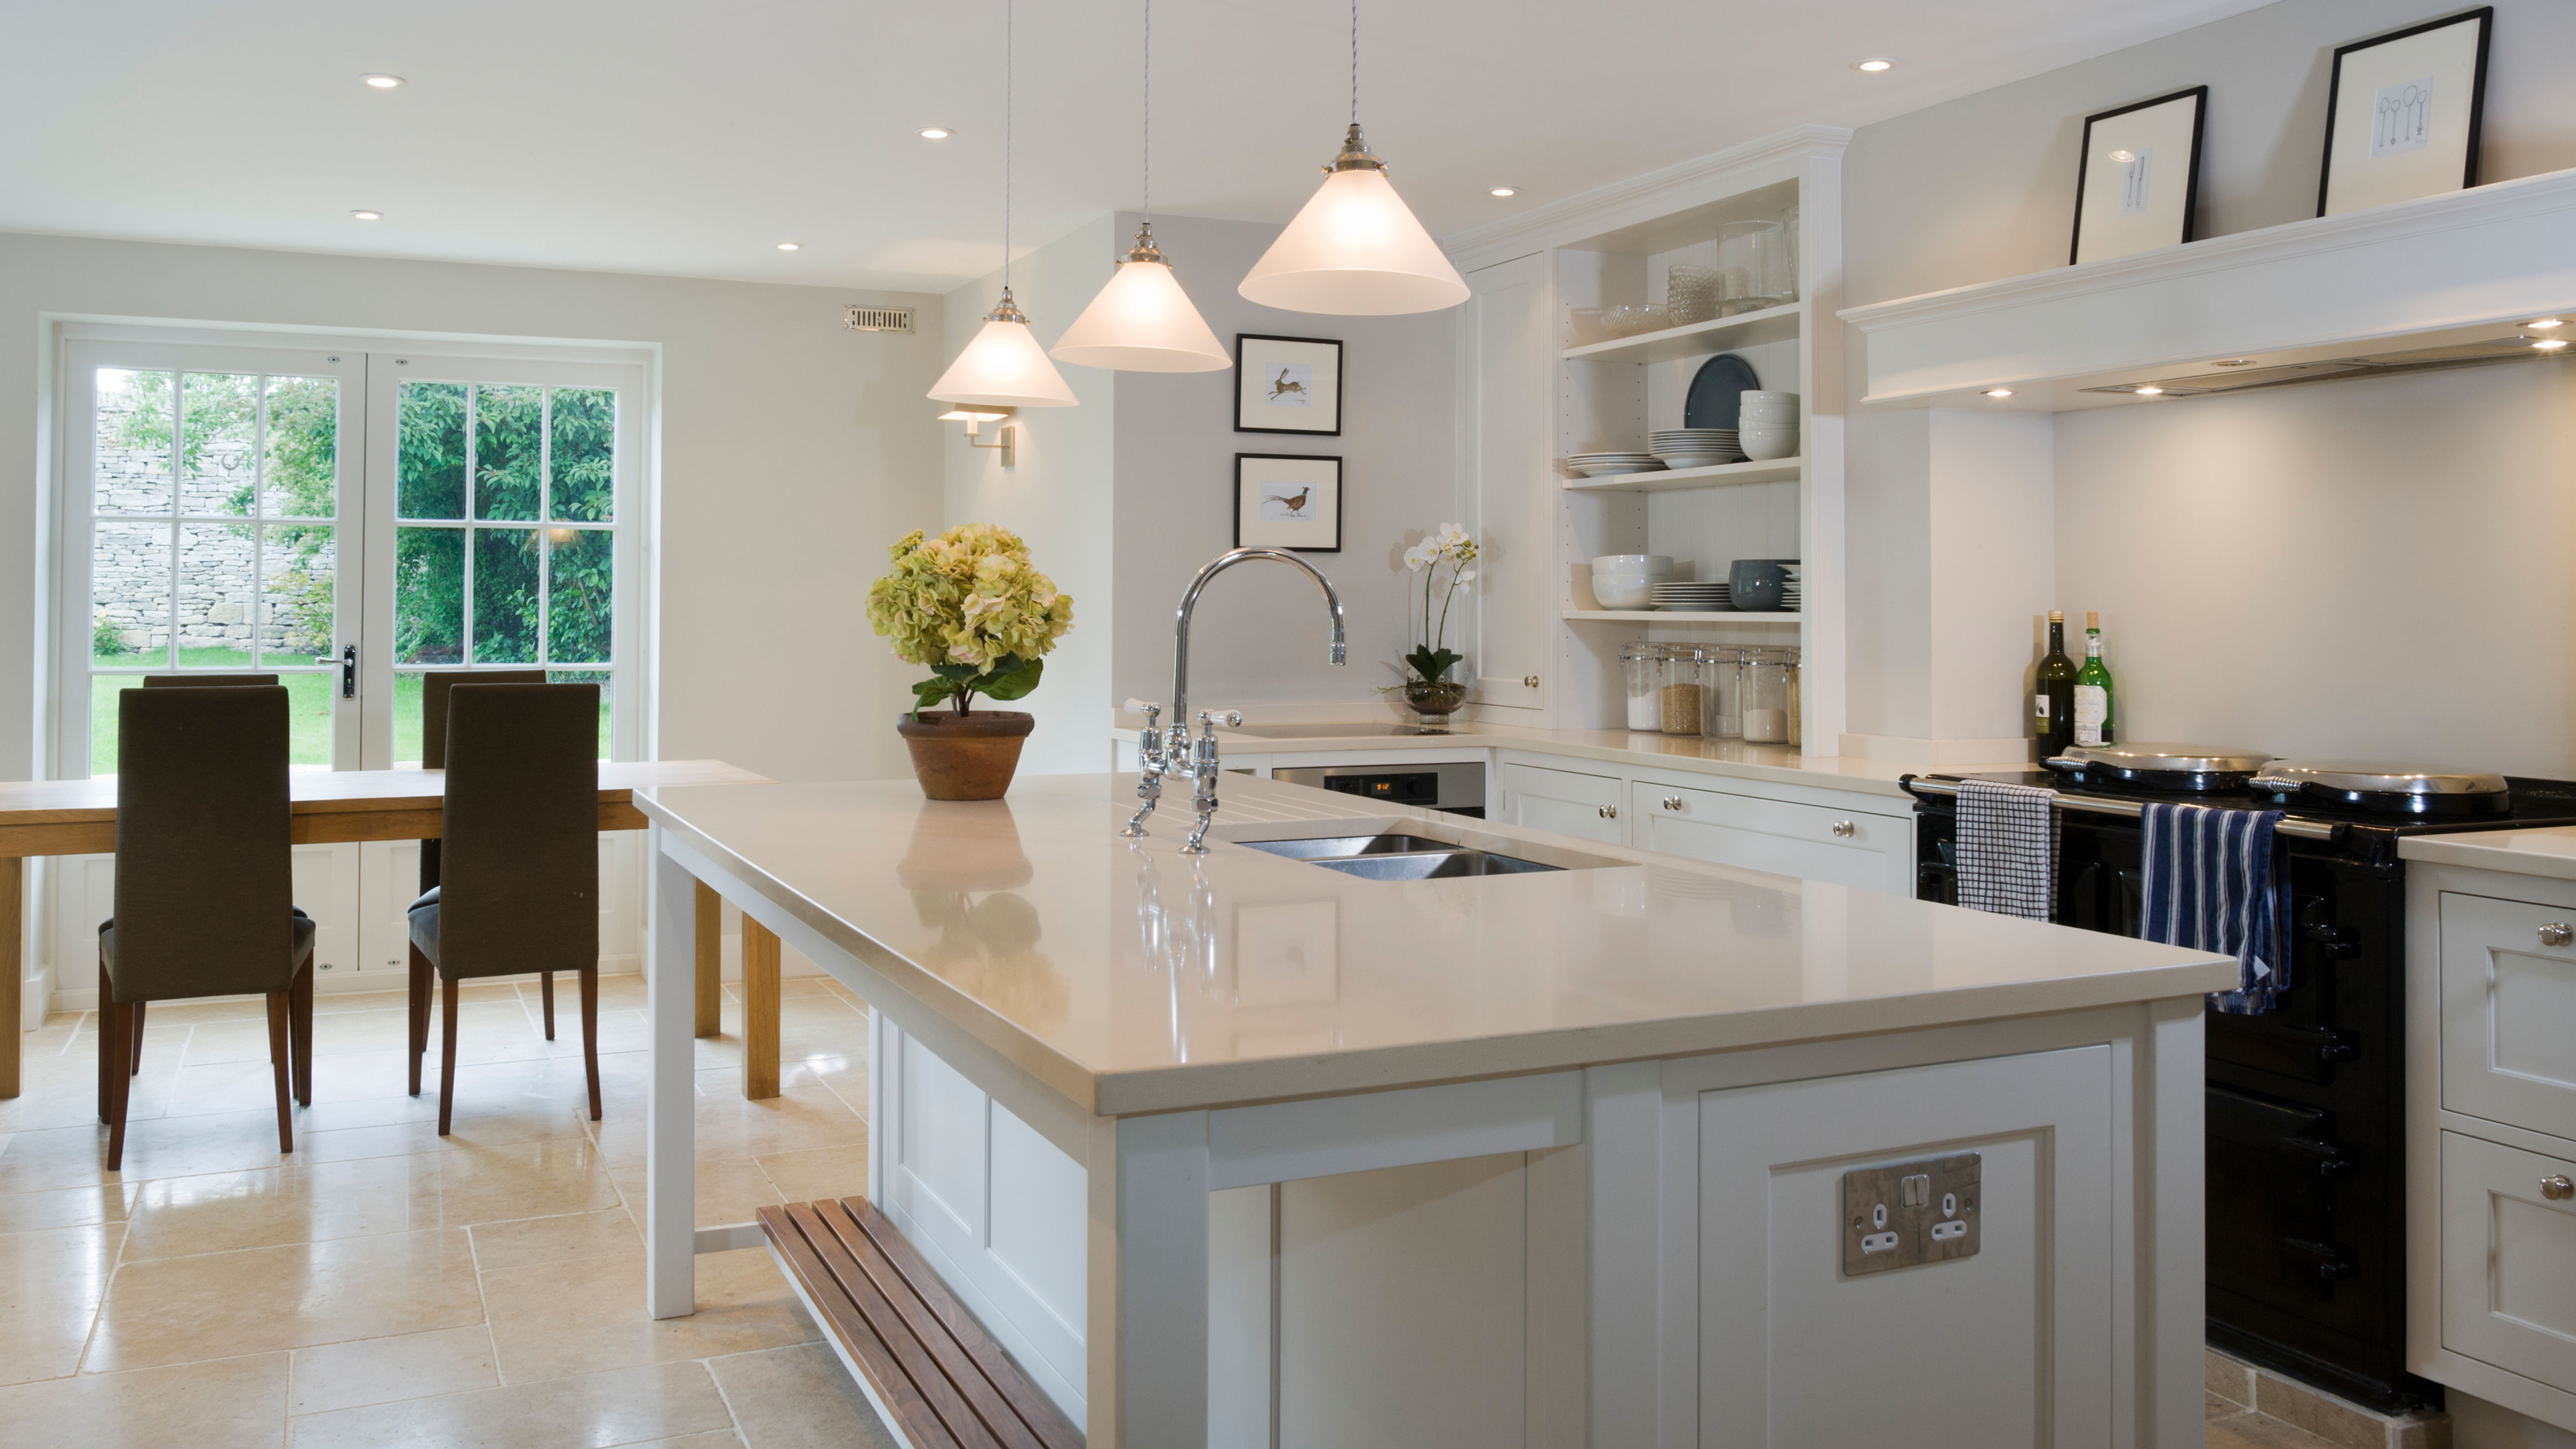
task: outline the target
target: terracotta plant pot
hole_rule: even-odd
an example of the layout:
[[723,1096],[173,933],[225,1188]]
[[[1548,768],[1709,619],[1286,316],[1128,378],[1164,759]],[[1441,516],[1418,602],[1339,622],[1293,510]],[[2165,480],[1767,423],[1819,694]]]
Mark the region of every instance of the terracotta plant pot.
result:
[[960,715],[952,710],[938,709],[917,713],[906,713],[898,717],[898,732],[906,741],[918,781],[928,799],[950,801],[981,801],[1002,799],[1012,782],[1024,741],[1034,728],[1034,716],[1024,712],[976,710]]

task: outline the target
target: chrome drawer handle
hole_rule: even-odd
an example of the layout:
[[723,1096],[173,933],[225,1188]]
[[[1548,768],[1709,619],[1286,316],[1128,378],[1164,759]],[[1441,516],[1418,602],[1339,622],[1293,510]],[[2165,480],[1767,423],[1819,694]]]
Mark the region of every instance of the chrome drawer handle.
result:
[[1615,806],[1598,807],[1596,812],[1599,817],[1605,819],[1616,819],[1619,815]]
[[2552,922],[2540,926],[2537,934],[2541,945],[2552,947],[2564,947],[2576,940],[2576,932],[2563,922]]
[[2545,1199],[2559,1201],[2576,1198],[2576,1183],[2563,1173],[2540,1179],[2540,1190]]
[[1684,802],[1681,796],[1664,797],[1661,803],[1664,809],[1678,812],[1684,808]]
[[1855,822],[1847,820],[1833,822],[1830,832],[1837,837],[1844,838],[1850,838],[1856,834],[1856,826]]

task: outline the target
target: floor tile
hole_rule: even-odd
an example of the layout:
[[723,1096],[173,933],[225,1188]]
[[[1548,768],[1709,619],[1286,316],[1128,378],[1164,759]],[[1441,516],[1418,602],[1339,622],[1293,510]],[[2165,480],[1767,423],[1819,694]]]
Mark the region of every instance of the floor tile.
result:
[[93,1372],[183,1362],[221,1352],[260,1352],[471,1324],[483,1316],[468,1240],[464,1231],[444,1230],[354,1238],[126,1264],[110,1286],[83,1368]]
[[577,1137],[497,1146],[462,1146],[438,1155],[441,1225],[452,1227],[612,1208],[620,1204],[618,1189],[601,1160],[598,1149],[586,1139]]
[[470,1229],[477,1265],[484,1272],[537,1264],[558,1263],[587,1258],[641,1255],[642,1238],[634,1217],[623,1207],[522,1220],[481,1223]]
[[91,1374],[0,1388],[0,1440],[15,1449],[205,1449],[274,1449],[283,1444],[288,1357],[281,1352],[121,1373]]
[[644,1266],[640,1255],[543,1264],[486,1272],[483,1296],[504,1382],[517,1383],[788,1345],[816,1338],[816,1331],[765,1249],[747,1249],[696,1258],[696,1312],[689,1316],[654,1321],[643,1314]]
[[868,1449],[898,1449],[899,1444],[829,1348],[817,1343],[713,1359],[708,1365],[733,1410],[744,1443],[751,1449],[828,1449],[832,1446],[864,1446]]
[[123,1224],[102,1224],[0,1235],[0,1384],[57,1377],[75,1372],[115,1265]]
[[409,1231],[438,1226],[439,1172],[436,1158],[388,1157],[354,1162],[300,1163],[249,1172],[155,1179],[142,1183],[124,1257],[133,1261]]
[[[759,1207],[788,1202],[757,1162],[750,1158],[712,1157],[701,1151],[695,1175],[694,1222],[702,1227],[752,1222]],[[644,1169],[640,1163],[612,1170],[628,1210],[640,1221],[645,1208]]]
[[866,1195],[868,1179],[868,1154],[864,1143],[853,1147],[835,1147],[764,1155],[756,1160],[786,1202]]
[[2210,1423],[2205,1426],[2204,1449],[2335,1449],[2328,1441],[2286,1424],[2251,1413]]
[[[130,1216],[132,1204],[141,1187],[133,1183],[118,1183],[43,1192],[0,1194],[0,1234],[124,1221]],[[6,1138],[0,1136],[0,1152],[5,1152]]]
[[294,1420],[294,1441],[299,1449],[414,1449],[434,1445],[470,1445],[477,1449],[558,1449],[571,1444],[593,1449],[638,1444],[727,1429],[732,1419],[704,1366],[694,1363],[672,1363],[339,1411]]
[[480,1323],[456,1328],[339,1343],[298,1350],[293,1354],[288,1413],[304,1415],[498,1386],[488,1330]]

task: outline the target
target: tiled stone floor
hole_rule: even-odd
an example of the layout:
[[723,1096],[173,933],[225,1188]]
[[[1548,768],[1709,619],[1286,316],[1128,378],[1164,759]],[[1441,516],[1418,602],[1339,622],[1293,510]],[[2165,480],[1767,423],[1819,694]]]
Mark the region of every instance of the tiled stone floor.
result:
[[[420,1099],[405,1094],[402,994],[322,996],[317,1003],[314,1107],[299,1112],[293,1157],[277,1154],[264,1022],[257,1002],[159,1006],[150,1011],[122,1174],[106,1174],[94,1107],[96,1017],[62,1013],[25,1038],[25,1094],[0,1106],[0,1442],[11,1449],[278,1446],[782,1446],[890,1444],[763,1250],[700,1257],[696,1316],[656,1323],[643,1315],[640,1234],[645,1068],[642,981],[631,975],[602,981],[603,1122],[590,1124],[584,1106],[576,992],[561,982],[556,1042],[542,1039],[534,983],[466,986],[454,1135],[435,1135],[436,1033]],[[724,1038],[698,1042],[699,1223],[742,1222],[758,1204],[865,1190],[865,1008],[822,977],[784,984],[781,1098],[754,1103],[740,1097],[738,1005],[728,994]]]

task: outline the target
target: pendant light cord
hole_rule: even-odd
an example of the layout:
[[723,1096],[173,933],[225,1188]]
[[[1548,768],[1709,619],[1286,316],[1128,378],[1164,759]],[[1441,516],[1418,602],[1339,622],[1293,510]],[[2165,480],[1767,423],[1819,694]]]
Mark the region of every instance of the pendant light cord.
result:
[[1359,122],[1359,11],[1358,0],[1352,0],[1351,9],[1351,123],[1355,127]]
[[1142,218],[1150,223],[1151,130],[1151,0],[1144,0],[1143,63],[1143,137]]
[[1011,203],[1013,60],[1013,0],[1005,0],[1005,106],[1004,265],[1004,298],[1009,299],[1011,288]]

